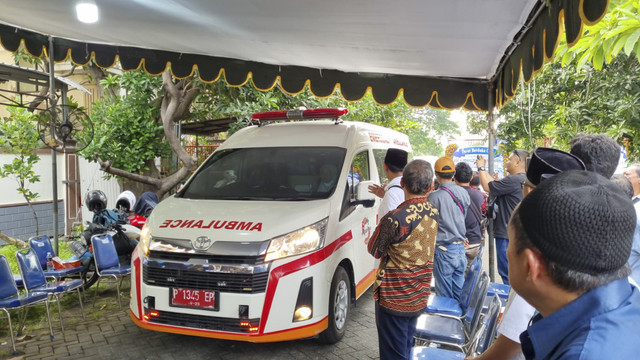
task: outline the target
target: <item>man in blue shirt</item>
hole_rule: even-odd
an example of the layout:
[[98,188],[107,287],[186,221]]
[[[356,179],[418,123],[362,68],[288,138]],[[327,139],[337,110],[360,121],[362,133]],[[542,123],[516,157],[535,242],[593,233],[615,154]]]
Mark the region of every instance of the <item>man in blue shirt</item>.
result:
[[630,272],[627,262],[631,249],[632,239],[636,223],[636,216],[631,201],[616,184],[598,174],[588,171],[573,170],[560,173],[542,182],[522,202],[512,215],[508,229],[511,242],[508,249],[510,283],[514,290],[539,311],[528,328],[520,337],[523,353],[527,359],[635,359],[640,353],[640,333],[637,329],[640,319],[640,293],[626,279]]

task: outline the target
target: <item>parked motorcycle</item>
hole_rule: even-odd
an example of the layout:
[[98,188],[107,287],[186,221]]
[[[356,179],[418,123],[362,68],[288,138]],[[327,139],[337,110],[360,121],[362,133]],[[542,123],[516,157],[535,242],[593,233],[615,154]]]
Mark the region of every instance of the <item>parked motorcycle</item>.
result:
[[69,246],[76,256],[81,262],[83,267],[82,274],[84,281],[84,289],[87,289],[95,283],[98,279],[98,275],[95,269],[95,265],[92,253],[91,238],[94,235],[107,233],[112,236],[121,263],[129,263],[131,260],[131,255],[137,244],[141,230],[129,224],[128,217],[125,211],[114,209],[116,210],[107,209],[107,200],[105,194],[99,190],[93,190],[86,194],[85,203],[89,210],[94,213],[92,221],[85,229],[81,235],[80,240],[72,242]]
[[144,225],[151,212],[159,202],[157,195],[152,192],[144,192],[137,201],[134,194],[128,190],[119,195],[116,204],[116,208],[127,213],[134,212],[129,217],[129,224],[138,228],[141,229]]

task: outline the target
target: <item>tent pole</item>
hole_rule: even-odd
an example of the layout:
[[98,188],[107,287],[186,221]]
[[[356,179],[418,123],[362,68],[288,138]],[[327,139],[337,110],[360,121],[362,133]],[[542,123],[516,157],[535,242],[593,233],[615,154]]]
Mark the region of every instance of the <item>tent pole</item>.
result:
[[[58,203],[57,194],[57,154],[56,154],[55,145],[51,149],[52,163],[53,209],[54,251],[57,256],[59,254],[58,247],[58,210],[57,201]],[[56,115],[55,102],[55,85],[54,58],[54,49],[52,36],[49,36],[49,76],[51,120],[51,128],[52,138],[55,138],[54,119]]]
[[[487,147],[488,151],[488,172],[493,178],[494,170],[494,151],[495,135],[494,118],[495,96],[495,90],[494,83],[490,82],[488,85],[488,104],[487,121],[488,143]],[[494,222],[490,220],[490,225],[488,228],[489,272],[490,280],[495,283],[495,270],[494,270],[496,261],[495,256]]]

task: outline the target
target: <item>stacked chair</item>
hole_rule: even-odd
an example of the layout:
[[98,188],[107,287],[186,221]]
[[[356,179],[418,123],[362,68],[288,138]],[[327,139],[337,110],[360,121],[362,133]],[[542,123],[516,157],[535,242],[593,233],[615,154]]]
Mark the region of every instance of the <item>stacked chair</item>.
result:
[[20,309],[25,308],[25,311],[22,316],[22,320],[18,328],[18,334],[20,334],[23,324],[23,322],[26,317],[26,307],[40,304],[44,304],[46,309],[47,319],[49,324],[51,340],[54,338],[53,333],[50,316],[48,302],[48,294],[44,293],[19,293],[15,282],[7,259],[4,255],[0,255],[0,309],[7,315],[13,350],[13,354],[17,356],[17,351],[15,345],[12,322],[9,310]]
[[481,318],[482,308],[487,292],[489,285],[489,277],[486,272],[482,272],[472,293],[467,308],[465,309],[461,318],[443,314],[427,313],[420,315],[417,320],[415,336],[415,341],[416,345],[432,344],[439,344],[458,349],[465,353],[469,351],[473,342],[473,338],[477,330]]
[[476,287],[477,281],[481,272],[482,266],[482,260],[480,255],[473,260],[465,277],[462,289],[460,302],[459,302],[452,298],[434,295],[431,298],[425,312],[429,314],[447,315],[459,318],[463,317],[463,311],[468,307],[472,294]]
[[60,296],[72,292],[77,292],[81,308],[83,318],[85,318],[84,310],[82,300],[82,296],[80,292],[83,283],[81,279],[47,282],[46,278],[38,257],[33,248],[15,251],[15,254],[23,283],[23,285],[28,294],[43,294],[50,299],[56,297],[62,332],[64,333],[64,326],[61,311]]
[[470,345],[466,351],[459,351],[441,348],[422,346],[416,346],[412,348],[411,355],[411,360],[462,360],[469,356],[475,356],[481,354],[492,344],[496,334],[499,316],[500,316],[502,304],[500,299],[497,295],[493,295],[489,304],[487,313],[482,318],[480,323],[473,332]]

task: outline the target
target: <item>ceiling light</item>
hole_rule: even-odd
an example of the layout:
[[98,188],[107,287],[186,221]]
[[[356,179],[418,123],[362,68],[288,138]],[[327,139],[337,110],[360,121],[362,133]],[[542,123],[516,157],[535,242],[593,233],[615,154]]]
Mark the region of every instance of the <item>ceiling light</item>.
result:
[[94,23],[98,21],[98,8],[94,0],[82,0],[76,4],[76,13],[78,20],[84,23]]

